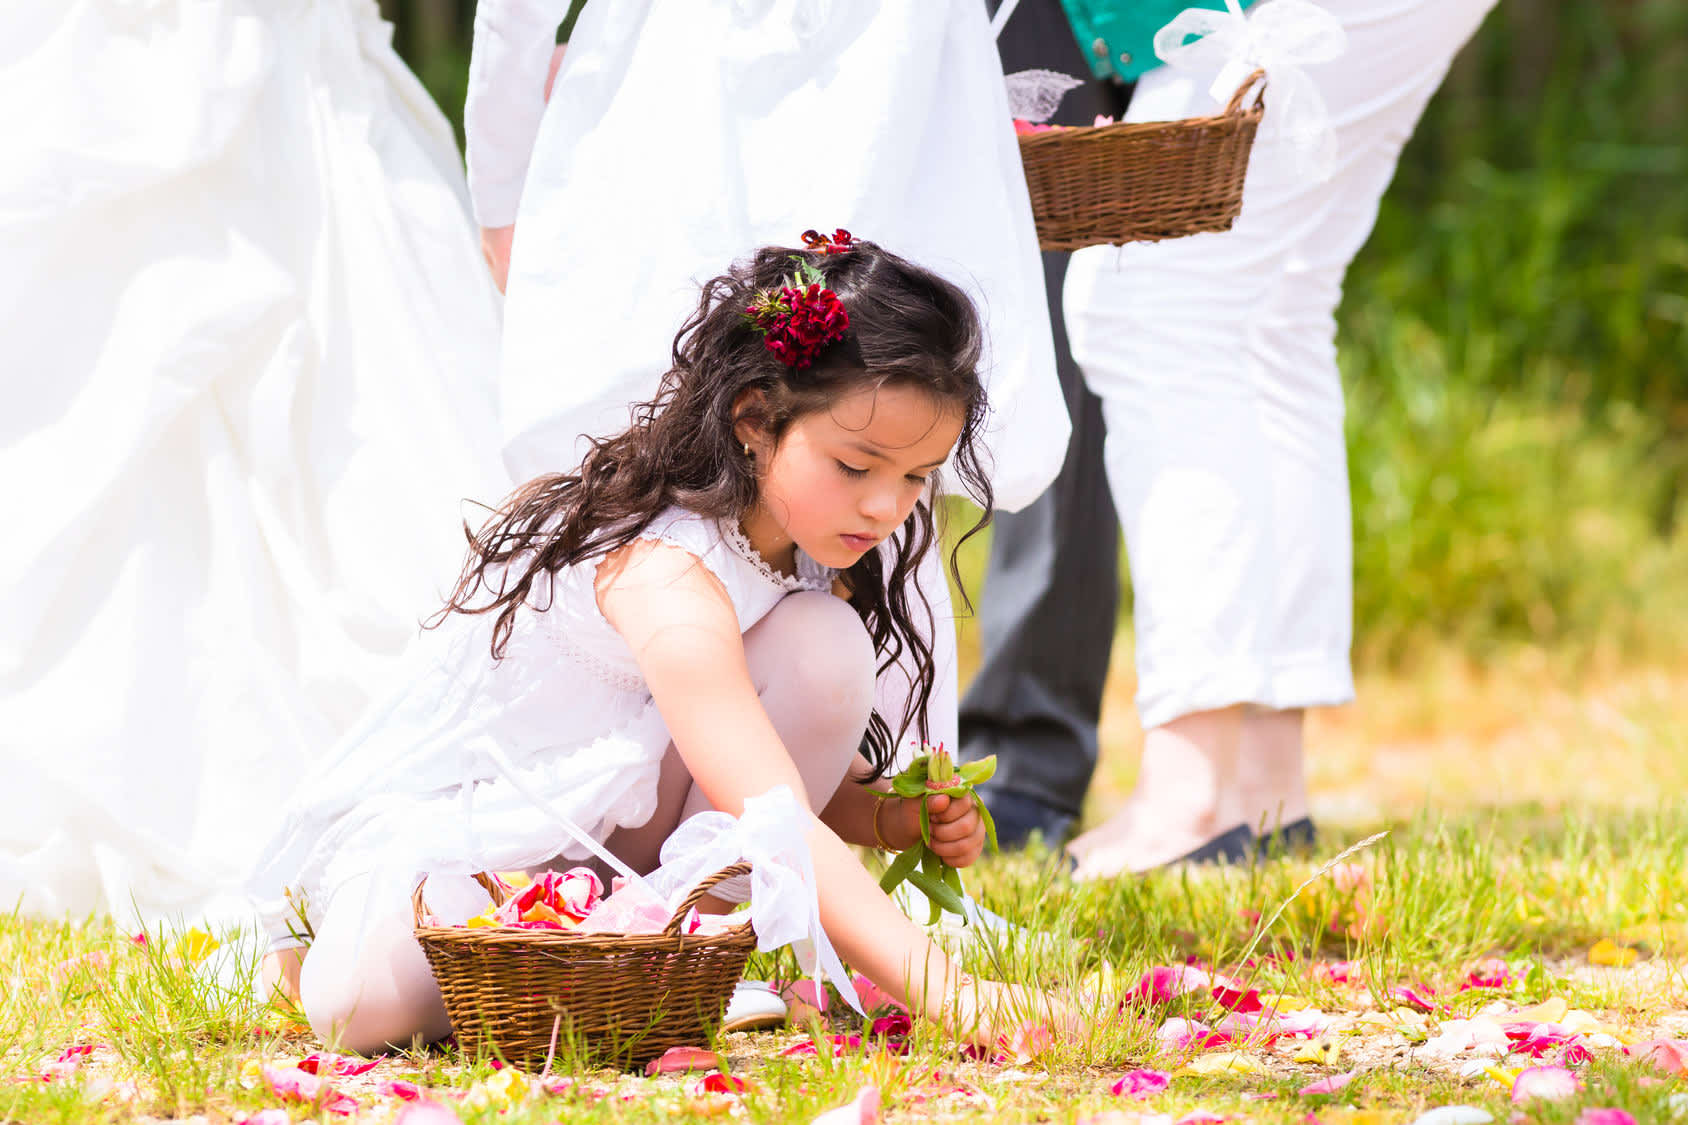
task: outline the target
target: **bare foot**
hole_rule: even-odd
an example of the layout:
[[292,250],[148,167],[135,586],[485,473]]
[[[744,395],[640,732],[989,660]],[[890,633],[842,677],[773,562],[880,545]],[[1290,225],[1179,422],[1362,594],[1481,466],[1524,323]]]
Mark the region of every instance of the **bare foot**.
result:
[[1128,801],[1106,821],[1071,842],[1067,850],[1079,860],[1075,878],[1090,879],[1148,870],[1176,860],[1246,819],[1240,803],[1238,752],[1243,720],[1243,708],[1233,707],[1184,716],[1147,732],[1137,786]]
[[301,948],[290,948],[266,954],[262,960],[260,970],[260,978],[265,996],[280,995],[297,1008],[300,1003],[299,981],[305,950]]

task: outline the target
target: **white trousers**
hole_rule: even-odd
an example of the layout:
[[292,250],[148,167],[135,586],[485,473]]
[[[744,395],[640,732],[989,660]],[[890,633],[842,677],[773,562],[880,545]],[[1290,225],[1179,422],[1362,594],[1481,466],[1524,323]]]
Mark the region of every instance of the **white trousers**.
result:
[[[1494,0],[1324,0],[1349,34],[1349,50],[1336,61],[1308,68],[1329,107],[1338,143],[1338,168],[1328,183],[1311,182],[1283,142],[1257,141],[1246,180],[1243,210],[1233,230],[1160,243],[1086,249],[1073,254],[1064,290],[1066,322],[1075,358],[1104,406],[1108,482],[1124,528],[1134,587],[1140,718],[1146,730],[1188,714],[1246,702],[1282,710],[1351,700],[1352,554],[1341,384],[1336,362],[1334,317],[1346,268],[1369,235],[1403,146],[1456,53],[1475,31]],[[1160,69],[1141,80],[1126,119],[1167,120],[1218,112],[1207,90],[1214,75]]]

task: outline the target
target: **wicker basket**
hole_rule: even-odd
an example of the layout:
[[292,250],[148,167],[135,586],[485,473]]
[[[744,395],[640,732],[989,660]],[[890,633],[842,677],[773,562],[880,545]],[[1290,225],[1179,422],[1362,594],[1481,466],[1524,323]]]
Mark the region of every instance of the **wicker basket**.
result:
[[[639,1066],[674,1046],[704,1046],[720,1023],[727,1002],[757,941],[748,920],[725,932],[709,936],[680,934],[686,913],[717,883],[750,872],[749,864],[738,863],[714,874],[692,891],[661,934],[631,935],[425,925],[424,881],[414,891],[415,934],[428,959],[461,1047],[472,1056],[485,1051],[521,1067],[536,1068],[546,1062],[557,1043],[572,1043],[597,1064]],[[482,875],[476,878],[501,905],[505,896],[498,884]]]
[[1020,135],[1019,144],[1040,243],[1043,250],[1068,251],[1094,245],[1160,240],[1229,229],[1240,210],[1243,185],[1254,137],[1264,111],[1264,71],[1256,71],[1240,86],[1221,115],[1166,122],[1124,123]]

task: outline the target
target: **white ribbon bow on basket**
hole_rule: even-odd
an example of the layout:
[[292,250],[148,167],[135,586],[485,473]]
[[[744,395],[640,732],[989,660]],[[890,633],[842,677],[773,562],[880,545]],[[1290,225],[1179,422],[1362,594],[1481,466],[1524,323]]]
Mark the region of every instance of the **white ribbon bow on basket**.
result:
[[780,785],[757,797],[746,798],[740,818],[716,810],[696,814],[680,825],[661,847],[662,866],[648,878],[658,891],[676,901],[707,876],[742,859],[752,864],[749,915],[762,952],[791,943],[806,971],[813,973],[819,986],[823,973],[858,1014],[863,1010],[848,973],[821,926],[818,904],[818,888],[807,837],[813,819],[787,786]]
[[1323,182],[1335,172],[1336,140],[1324,99],[1303,66],[1331,61],[1347,51],[1347,35],[1335,16],[1310,0],[1267,0],[1245,15],[1239,0],[1225,0],[1226,10],[1187,8],[1161,29],[1154,38],[1155,53],[1166,64],[1177,69],[1203,73],[1218,69],[1209,91],[1222,105],[1251,73],[1260,68],[1267,73],[1269,103],[1259,136],[1284,140],[1294,149],[1300,171]]

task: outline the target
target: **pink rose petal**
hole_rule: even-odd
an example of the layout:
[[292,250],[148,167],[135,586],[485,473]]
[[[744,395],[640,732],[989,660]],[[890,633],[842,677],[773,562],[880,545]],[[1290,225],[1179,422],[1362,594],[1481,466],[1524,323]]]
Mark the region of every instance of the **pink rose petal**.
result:
[[263,1066],[261,1073],[272,1093],[285,1100],[299,1102],[315,1102],[326,1086],[323,1080],[296,1067],[281,1067]]
[[1505,961],[1499,959],[1491,958],[1479,962],[1471,971],[1460,987],[1461,991],[1476,989],[1505,989],[1517,978]]
[[1126,1000],[1142,1004],[1157,1005],[1167,1003],[1186,993],[1208,990],[1213,987],[1213,977],[1206,972],[1191,966],[1158,966],[1145,972],[1137,984],[1127,995]]
[[243,1125],[291,1125],[291,1117],[285,1110],[272,1107],[247,1116],[241,1120]]
[[1138,1069],[1124,1075],[1111,1086],[1111,1092],[1117,1096],[1133,1098],[1145,1098],[1166,1089],[1170,1083],[1170,1075],[1166,1072],[1147,1069]]
[[298,1068],[310,1074],[337,1076],[357,1076],[367,1073],[379,1065],[380,1059],[363,1060],[327,1052],[317,1052],[308,1056],[297,1064]]
[[1314,965],[1314,976],[1338,984],[1356,984],[1361,978],[1361,967],[1357,961],[1345,960],[1327,964],[1322,963]]
[[1020,1025],[1003,1045],[1007,1053],[1017,1061],[1023,1063],[1030,1062],[1046,1053],[1053,1047],[1055,1039],[1053,1031],[1046,1025],[1039,1023],[1029,1023]]
[[1688,1075],[1688,1040],[1668,1039],[1655,1039],[1627,1048],[1630,1054],[1671,1075]]
[[1441,1007],[1433,998],[1432,990],[1413,986],[1398,986],[1390,990],[1390,997],[1398,1003],[1427,1012],[1435,1012]]
[[692,1083],[690,1090],[691,1096],[698,1097],[710,1094],[742,1094],[753,1090],[755,1085],[748,1080],[740,1077],[724,1074],[717,1071],[704,1076]]
[[851,1103],[824,1113],[814,1119],[811,1125],[877,1125],[880,1121],[880,1094],[876,1086],[865,1086]]
[[1531,1067],[1519,1073],[1512,1086],[1511,1098],[1514,1103],[1523,1103],[1538,1099],[1554,1100],[1573,1096],[1580,1090],[1580,1083],[1574,1074],[1562,1066]]
[[1229,1118],[1207,1111],[1195,1110],[1177,1119],[1174,1125],[1223,1125]]
[[1356,1076],[1357,1070],[1338,1074],[1332,1075],[1301,1088],[1297,1093],[1301,1096],[1331,1095],[1339,1092],[1348,1086]]
[[662,1074],[715,1070],[719,1069],[721,1062],[717,1054],[706,1049],[695,1047],[675,1047],[668,1050],[658,1058],[648,1063],[646,1069],[647,1077]]
[[427,1100],[419,1100],[405,1106],[394,1120],[393,1125],[463,1125],[461,1119],[455,1112],[438,1102]]
[[912,1019],[907,1011],[897,1010],[891,1014],[874,1020],[870,1027],[870,1036],[876,1038],[903,1038],[912,1033]]
[[408,1102],[412,1102],[420,1100],[422,1096],[422,1090],[417,1084],[402,1080],[393,1080],[382,1083],[377,1089],[377,1094],[393,1097]]
[[1577,1118],[1576,1125],[1638,1125],[1634,1116],[1624,1110],[1615,1108],[1591,1108],[1586,1110]]

